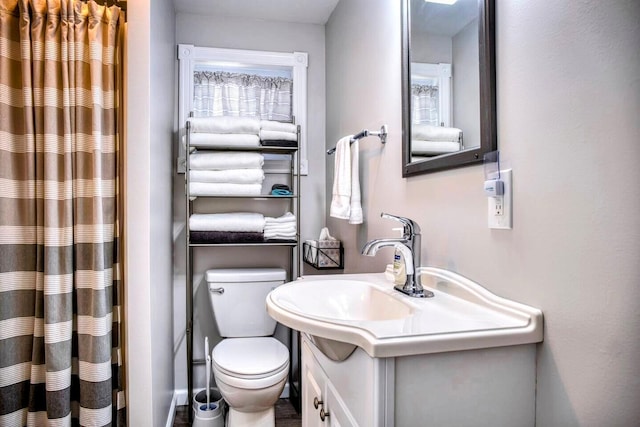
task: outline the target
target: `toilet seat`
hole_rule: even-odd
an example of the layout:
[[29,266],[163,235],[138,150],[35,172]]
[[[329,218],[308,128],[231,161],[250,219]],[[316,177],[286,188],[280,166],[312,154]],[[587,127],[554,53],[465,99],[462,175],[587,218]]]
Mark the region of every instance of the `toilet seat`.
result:
[[277,383],[287,376],[289,365],[289,353],[287,347],[277,340],[271,337],[252,337],[250,338],[231,338],[222,340],[212,351],[212,364],[215,376],[230,385],[241,388],[252,389],[268,387]]

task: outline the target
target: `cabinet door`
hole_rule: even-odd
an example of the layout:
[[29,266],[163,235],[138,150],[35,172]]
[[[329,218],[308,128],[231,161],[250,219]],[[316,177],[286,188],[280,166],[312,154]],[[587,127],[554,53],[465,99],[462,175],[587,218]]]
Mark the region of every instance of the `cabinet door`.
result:
[[328,381],[325,388],[325,394],[326,402],[325,409],[329,414],[326,419],[329,421],[329,425],[333,427],[358,427],[357,423],[353,418],[348,409],[331,383]]
[[302,427],[319,427],[327,425],[321,419],[319,415],[324,403],[324,392],[326,381],[326,377],[324,373],[317,364],[313,356],[308,349],[306,343],[303,343],[302,348],[302,420]]

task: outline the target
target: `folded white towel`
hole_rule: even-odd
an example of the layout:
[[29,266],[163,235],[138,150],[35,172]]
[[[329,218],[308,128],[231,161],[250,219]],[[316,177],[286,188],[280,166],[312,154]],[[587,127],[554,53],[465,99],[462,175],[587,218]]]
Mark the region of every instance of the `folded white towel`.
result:
[[444,141],[431,141],[412,139],[411,144],[411,153],[414,155],[435,155],[456,152],[460,150],[460,142]]
[[294,240],[296,237],[296,233],[286,234],[276,234],[264,233],[264,238],[267,239],[291,240]]
[[227,183],[189,182],[189,192],[191,196],[257,196],[261,195],[262,184],[247,184]]
[[[190,147],[202,148],[221,147],[256,147],[260,146],[260,140],[258,135],[244,134],[227,134],[205,133],[192,133],[190,137]],[[186,147],[186,135],[183,138],[183,146]]]
[[220,116],[222,117],[207,117],[189,118],[188,120],[191,124],[191,132],[196,133],[224,133],[247,134],[252,134],[257,135],[260,129],[260,122],[258,118],[246,117]]
[[233,213],[201,214],[192,214],[189,219],[189,229],[193,231],[218,231],[241,232],[263,232],[264,224],[264,215],[257,213],[239,212]]
[[457,128],[449,127],[432,126],[430,125],[419,124],[412,127],[411,132],[412,139],[435,141],[444,141],[459,142],[460,140],[461,130]]
[[265,223],[268,224],[280,224],[295,223],[296,219],[295,215],[290,212],[286,212],[286,213],[279,217],[265,217]]
[[264,230],[264,237],[267,239],[291,239],[296,237],[296,230],[282,231],[281,231]]
[[330,210],[330,216],[342,219],[347,219],[350,224],[361,224],[363,221],[363,213],[361,205],[361,201],[359,177],[359,144],[357,140],[351,143],[352,134],[340,139],[336,145],[335,158],[334,180]]
[[240,169],[218,170],[191,170],[189,173],[189,178],[190,182],[228,183],[243,184],[261,184],[265,178],[264,170],[255,168],[257,169]]
[[280,131],[264,130],[260,130],[259,137],[260,135],[260,140],[265,141],[272,140],[295,141],[297,141],[297,133],[284,132]]
[[287,232],[294,231],[296,230],[296,226],[295,224],[289,225],[280,225],[276,226],[267,224],[265,223],[264,229],[265,231],[280,232]]
[[297,134],[297,125],[291,123],[275,121],[267,120],[260,120],[260,126],[261,130],[274,131],[286,132],[290,133]]
[[264,158],[262,154],[253,152],[240,152],[230,151],[228,152],[198,152],[191,154],[189,158],[190,168],[198,170],[216,170],[239,169],[245,169],[262,168],[264,162]]

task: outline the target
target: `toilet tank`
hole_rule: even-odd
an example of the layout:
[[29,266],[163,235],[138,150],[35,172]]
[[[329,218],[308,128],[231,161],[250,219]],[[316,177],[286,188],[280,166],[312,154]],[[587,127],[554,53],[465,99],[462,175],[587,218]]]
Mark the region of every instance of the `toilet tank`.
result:
[[274,333],[277,322],[266,313],[266,297],[271,290],[284,283],[286,279],[286,271],[281,268],[239,268],[237,269],[211,269],[206,271],[206,280],[208,284],[209,294],[215,320],[221,337],[248,337],[269,336]]

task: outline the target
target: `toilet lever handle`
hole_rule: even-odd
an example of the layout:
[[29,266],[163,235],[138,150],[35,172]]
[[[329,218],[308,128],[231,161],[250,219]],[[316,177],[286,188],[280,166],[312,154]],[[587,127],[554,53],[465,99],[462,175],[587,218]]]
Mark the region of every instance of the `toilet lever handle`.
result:
[[221,288],[209,288],[210,292],[220,294],[220,295],[224,294],[224,288],[220,287]]

